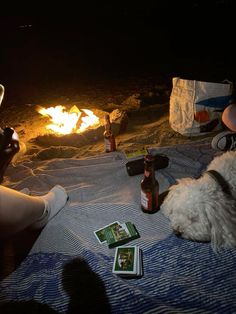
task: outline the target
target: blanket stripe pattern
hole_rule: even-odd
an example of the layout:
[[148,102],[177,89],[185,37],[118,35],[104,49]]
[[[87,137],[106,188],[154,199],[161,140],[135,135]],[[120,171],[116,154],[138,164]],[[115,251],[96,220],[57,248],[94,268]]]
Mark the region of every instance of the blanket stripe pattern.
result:
[[[100,307],[109,308],[111,313],[234,313],[236,309],[236,274],[233,270],[236,262],[236,252],[232,250],[223,250],[217,254],[212,251],[210,244],[197,243],[177,238],[171,231],[168,221],[161,212],[151,216],[143,214],[137,206],[130,205],[89,204],[80,207],[76,206],[71,208],[69,214],[65,211],[48,224],[30,254],[23,262],[17,271],[13,273],[1,283],[1,300],[33,300],[47,305],[59,313],[70,313],[70,308],[77,306],[78,310],[90,309],[89,313]],[[112,221],[111,220],[125,221],[130,220],[135,224],[140,234],[140,238],[132,241],[132,245],[139,245],[143,252],[144,276],[140,279],[123,279],[111,273],[114,254],[114,249],[108,249],[106,245],[98,243],[93,233],[98,221],[103,225]],[[65,273],[66,266],[74,261],[75,265],[71,269],[71,275]],[[102,281],[99,301],[96,297],[97,290]],[[79,270],[84,261],[86,261],[83,275]]]
[[[54,313],[113,313],[117,314],[166,313],[236,313],[236,250],[226,249],[215,254],[209,243],[197,243],[177,238],[171,230],[168,219],[160,211],[153,215],[144,214],[140,208],[140,183],[142,175],[128,177],[125,167],[126,161],[121,153],[116,152],[86,159],[58,159],[47,161],[36,161],[23,164],[8,170],[9,181],[14,183],[11,187],[18,189],[29,187],[37,195],[55,184],[63,184],[70,196],[70,202],[44,228],[27,257],[16,270],[0,283],[0,301],[19,306],[35,303],[39,306],[45,306]],[[100,244],[94,235],[95,231],[115,221],[134,223],[141,237],[134,240],[128,245],[139,245],[143,253],[143,261],[144,277],[137,279],[125,279],[111,273],[115,249],[109,249],[106,244]],[[197,142],[190,145],[177,145],[173,147],[153,148],[154,152],[168,155],[170,162],[168,168],[159,170],[156,174],[160,185],[160,192],[164,191],[179,178],[188,176],[198,177],[215,155],[209,144]]]

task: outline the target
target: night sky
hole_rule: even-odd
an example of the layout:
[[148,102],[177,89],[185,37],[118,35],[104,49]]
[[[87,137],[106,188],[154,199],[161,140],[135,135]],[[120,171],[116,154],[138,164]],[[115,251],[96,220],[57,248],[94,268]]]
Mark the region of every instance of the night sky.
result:
[[94,80],[155,75],[167,78],[177,76],[193,79],[221,81],[226,78],[236,80],[235,63],[236,52],[234,38],[235,23],[232,15],[234,2],[229,0],[201,1],[166,1],[126,1],[123,5],[121,1],[110,2],[106,4],[88,1],[82,5],[78,2],[78,8],[59,7],[55,10],[47,10],[45,15],[38,9],[37,14],[1,15],[0,20],[1,48],[0,73],[0,82],[12,88],[18,88],[24,86],[38,85],[69,84],[81,80]]

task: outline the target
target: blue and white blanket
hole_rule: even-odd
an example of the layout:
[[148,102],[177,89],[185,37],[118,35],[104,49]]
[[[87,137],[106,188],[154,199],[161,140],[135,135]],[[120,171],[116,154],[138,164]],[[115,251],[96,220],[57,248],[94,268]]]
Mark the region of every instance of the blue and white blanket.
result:
[[[223,250],[216,254],[208,243],[197,243],[177,238],[172,232],[168,220],[160,211],[153,215],[146,215],[140,209],[140,182],[143,174],[129,177],[125,168],[126,159],[120,151],[82,160],[74,159],[58,159],[47,161],[36,161],[19,165],[17,171],[9,170],[8,174],[16,189],[30,187],[34,194],[44,193],[55,184],[62,184],[70,194],[70,201],[62,211],[44,228],[27,257],[15,271],[0,283],[0,301],[26,301],[33,300],[46,305],[59,313],[139,313],[236,313],[236,250]],[[140,238],[132,241],[131,245],[139,245],[143,252],[143,262],[144,276],[139,279],[123,279],[111,273],[115,250],[99,243],[94,235],[94,231],[116,220],[121,222],[132,221],[140,234]],[[154,149],[156,153],[166,154],[170,160],[169,166],[155,173],[160,185],[160,192],[166,190],[179,177],[198,177],[215,155],[208,143],[195,143],[188,145],[182,145]]]

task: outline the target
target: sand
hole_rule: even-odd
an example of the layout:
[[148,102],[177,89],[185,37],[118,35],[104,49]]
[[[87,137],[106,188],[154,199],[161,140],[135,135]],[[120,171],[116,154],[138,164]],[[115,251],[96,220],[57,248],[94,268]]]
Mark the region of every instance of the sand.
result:
[[[6,92],[0,110],[1,122],[0,127],[10,126],[14,128],[20,136],[21,149],[14,159],[14,163],[20,163],[26,160],[44,160],[56,158],[82,158],[99,154],[104,152],[104,147],[103,134],[104,128],[102,124],[103,118],[103,114],[107,112],[111,114],[116,110],[127,115],[127,124],[125,130],[120,133],[119,126],[119,121],[115,123],[113,128],[116,138],[117,150],[132,150],[144,148],[173,145],[191,142],[201,138],[210,136],[192,137],[183,136],[172,130],[169,124],[169,99],[171,91],[171,80],[164,83],[164,80],[156,78],[146,79],[128,78],[130,79],[116,80],[108,82],[99,82],[91,84],[82,84],[69,91],[68,90],[62,95],[52,90],[42,91],[35,98],[31,97],[29,103],[27,97],[20,103],[9,103]],[[40,105],[46,108],[58,105],[64,105],[68,111],[74,104],[80,109],[86,108],[98,113],[101,119],[101,125],[95,129],[90,129],[81,134],[59,135],[46,129],[46,125],[50,122],[48,117],[43,116],[36,110]]]

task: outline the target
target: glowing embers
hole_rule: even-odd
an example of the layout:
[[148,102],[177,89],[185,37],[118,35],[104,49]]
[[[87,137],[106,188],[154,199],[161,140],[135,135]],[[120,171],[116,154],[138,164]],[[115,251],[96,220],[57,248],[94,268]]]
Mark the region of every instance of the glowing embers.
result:
[[58,105],[54,107],[46,108],[41,107],[37,109],[39,113],[50,118],[51,123],[46,126],[46,128],[56,133],[60,134],[81,133],[88,129],[88,128],[93,127],[99,125],[99,118],[94,114],[92,110],[84,109],[78,109],[78,107],[74,105],[68,112],[65,106]]

